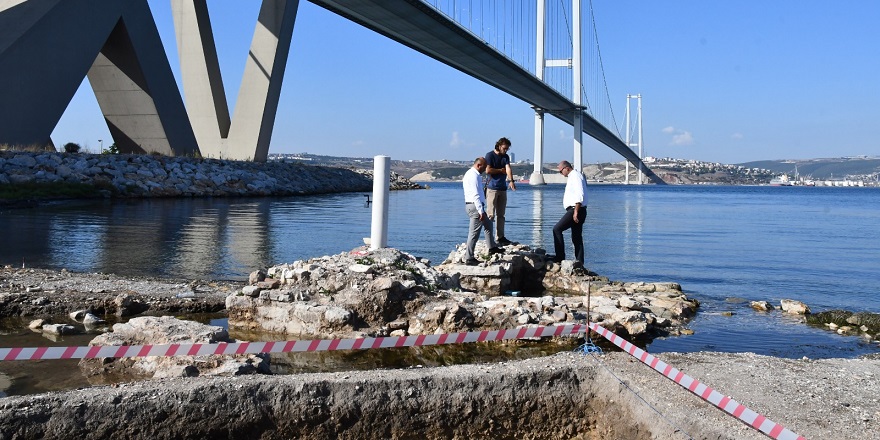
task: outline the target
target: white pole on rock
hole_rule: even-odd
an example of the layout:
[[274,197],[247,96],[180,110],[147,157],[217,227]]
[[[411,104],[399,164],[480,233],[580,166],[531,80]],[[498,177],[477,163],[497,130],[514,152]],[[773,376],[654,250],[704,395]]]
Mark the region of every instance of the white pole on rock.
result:
[[390,156],[379,155],[374,157],[373,190],[372,215],[370,249],[372,250],[387,247],[388,204],[390,182]]

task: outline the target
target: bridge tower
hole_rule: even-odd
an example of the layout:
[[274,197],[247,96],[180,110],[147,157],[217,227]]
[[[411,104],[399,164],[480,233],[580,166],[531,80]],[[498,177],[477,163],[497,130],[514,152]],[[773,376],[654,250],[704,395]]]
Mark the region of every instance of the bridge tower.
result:
[[572,162],[580,172],[583,166],[583,110],[581,89],[582,85],[581,11],[581,0],[572,0],[572,51],[571,58],[563,59],[545,59],[546,0],[537,0],[536,57],[536,73],[539,80],[544,81],[544,68],[568,68],[572,70],[572,102],[576,105],[571,109],[546,109],[535,107],[535,128],[534,169],[530,177],[530,184],[535,185],[546,184],[542,173],[543,159],[544,113],[550,111],[572,111],[574,116],[573,120],[574,140]]
[[[634,95],[630,94],[627,94],[626,115],[626,144],[628,148],[638,147],[638,155],[639,159],[643,159],[642,103],[641,94]],[[631,99],[637,99],[637,143],[632,142],[631,124],[630,119],[631,103]],[[625,183],[629,184],[630,163],[626,160],[626,168]],[[643,184],[643,177],[644,173],[641,168],[642,164],[640,160],[639,175],[639,185]]]

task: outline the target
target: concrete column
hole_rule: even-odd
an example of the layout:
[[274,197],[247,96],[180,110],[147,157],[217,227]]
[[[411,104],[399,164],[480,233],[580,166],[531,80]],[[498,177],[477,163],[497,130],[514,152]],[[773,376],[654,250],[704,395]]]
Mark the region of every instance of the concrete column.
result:
[[530,185],[542,185],[546,184],[542,170],[543,158],[543,144],[544,122],[544,115],[542,111],[536,109],[535,118],[535,126],[534,169],[530,177],[529,182]]
[[15,145],[44,145],[51,142],[50,136],[83,79],[87,74],[115,142],[122,152],[153,152],[176,155],[196,154],[198,149],[187,115],[151,13],[146,0],[29,0],[25,1],[0,1],[0,81],[0,143]]
[[266,162],[287,62],[299,0],[263,0],[245,66],[234,113],[231,120],[217,57],[215,43],[205,0],[172,0],[184,91],[187,101],[187,109],[192,114],[194,131],[206,157]]

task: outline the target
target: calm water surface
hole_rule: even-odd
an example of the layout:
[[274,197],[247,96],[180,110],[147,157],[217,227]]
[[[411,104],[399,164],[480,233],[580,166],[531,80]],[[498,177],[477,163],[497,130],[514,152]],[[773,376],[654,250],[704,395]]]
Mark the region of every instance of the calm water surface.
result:
[[[691,326],[696,335],[654,341],[648,351],[747,351],[786,357],[850,357],[880,351],[876,345],[807,326],[777,313],[757,313],[748,308],[748,301],[790,298],[806,302],[815,312],[834,308],[880,312],[880,293],[875,288],[880,262],[880,190],[867,188],[840,188],[590,185],[586,231],[587,267],[598,273],[620,281],[671,281],[680,283],[688,294],[703,303]],[[364,207],[365,193],[286,198],[149,200],[125,202],[86,201],[0,212],[0,263],[91,272],[206,279],[243,279],[256,268],[349,251],[363,244],[362,238],[370,235],[371,209]],[[433,183],[430,190],[391,192],[388,245],[439,264],[466,235],[466,217],[459,183]],[[511,240],[552,249],[552,227],[562,213],[562,185],[522,186],[508,197],[507,235]]]

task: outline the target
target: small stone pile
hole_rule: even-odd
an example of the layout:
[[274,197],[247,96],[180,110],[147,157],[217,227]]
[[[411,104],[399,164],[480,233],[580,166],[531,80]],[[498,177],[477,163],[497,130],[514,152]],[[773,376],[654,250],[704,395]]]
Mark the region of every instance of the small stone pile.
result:
[[[246,374],[271,374],[269,367],[269,354],[188,356],[159,356],[82,359],[79,363],[80,369],[90,382],[97,383],[122,379],[127,380],[172,377],[193,377],[202,375],[215,376],[230,376]],[[218,326],[212,326],[166,316],[164,317],[136,317],[127,322],[113,325],[113,331],[96,336],[88,345],[93,346],[151,345],[166,344],[210,344],[222,342],[233,343],[238,341],[230,338],[226,330]]]
[[[616,332],[637,338],[680,333],[681,328],[696,311],[699,302],[687,298],[676,283],[631,283],[611,282],[572,263],[558,264],[546,261],[543,250],[531,250],[526,245],[507,246],[505,254],[483,255],[484,263],[478,266],[469,266],[448,260],[433,269],[427,261],[394,249],[369,250],[362,247],[350,252],[277,266],[251,274],[249,285],[227,299],[229,326],[310,337],[331,338],[398,336],[510,328],[539,325],[585,324],[589,318]],[[522,296],[521,286],[534,289],[526,292],[532,297]]]
[[[131,197],[276,196],[365,191],[372,191],[372,172],[308,165],[296,162],[272,161],[266,163],[153,155],[107,154],[73,154],[69,153],[0,151],[0,184],[49,183],[72,183],[89,184],[103,189],[105,197]],[[392,176],[392,189],[408,189],[421,187],[396,174]]]

